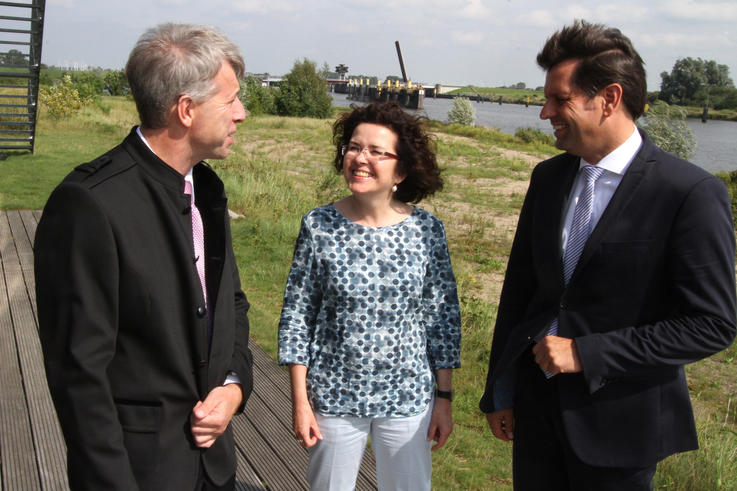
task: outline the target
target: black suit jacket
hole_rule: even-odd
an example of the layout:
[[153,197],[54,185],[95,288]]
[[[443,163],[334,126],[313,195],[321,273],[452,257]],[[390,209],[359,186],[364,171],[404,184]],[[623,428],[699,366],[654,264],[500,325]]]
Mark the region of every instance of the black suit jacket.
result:
[[189,428],[189,416],[194,405],[225,380],[228,371],[234,371],[241,379],[245,402],[252,388],[252,359],[248,344],[247,298],[242,291],[231,242],[227,204],[222,183],[208,166],[201,162],[194,169],[195,195],[205,228],[207,287],[212,309],[213,335],[208,347],[207,315],[194,261],[189,198],[183,194],[184,178],[154,155],[133,131],[121,145],[94,161],[77,167],[51,194],[38,226],[35,242],[35,266],[40,333],[48,381],[68,448],[68,470],[72,489],[179,490],[193,489],[201,463],[214,483],[222,483],[235,473],[235,458],[232,432],[229,428],[208,450],[195,447]]
[[[568,197],[580,162],[578,157],[565,153],[539,164],[533,171],[510,256],[495,327],[486,389],[479,408],[486,413],[494,411],[494,384],[501,374],[518,371],[522,353],[546,333],[550,323],[557,315],[559,336],[575,339],[584,372],[557,376],[560,413],[568,439],[579,458],[590,465],[616,467],[643,467],[676,452],[697,448],[696,432],[683,366],[728,347],[735,336],[735,237],[728,194],[722,182],[709,173],[656,147],[643,131],[643,143],[587,243],[568,286],[564,285],[562,270],[561,230]],[[525,388],[518,385],[515,405],[525,396]]]

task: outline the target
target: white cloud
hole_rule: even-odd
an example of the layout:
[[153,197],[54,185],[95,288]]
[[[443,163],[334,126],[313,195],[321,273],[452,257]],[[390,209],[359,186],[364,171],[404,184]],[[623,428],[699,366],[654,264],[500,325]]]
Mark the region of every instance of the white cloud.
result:
[[486,6],[484,4],[482,0],[467,0],[466,4],[460,11],[462,16],[466,17],[477,18],[475,19],[489,17],[491,14],[491,10]]
[[594,20],[610,26],[617,27],[623,30],[622,24],[640,21],[651,22],[655,15],[649,5],[629,3],[617,3],[599,6],[595,9],[593,18],[588,20]]
[[553,13],[547,10],[533,10],[520,16],[514,21],[520,25],[526,25],[536,27],[547,28],[556,27],[560,24]]
[[297,11],[303,8],[303,4],[292,0],[236,0],[231,2],[231,8],[237,12],[250,13],[266,14],[274,12],[290,12]]
[[661,5],[659,9],[661,15],[669,16],[680,19],[690,21],[715,22],[730,22],[737,21],[737,2],[732,1],[728,2],[699,2],[691,0],[672,0]]
[[594,18],[591,9],[578,5],[574,4],[566,7],[565,9],[565,13],[558,17],[561,24],[570,24],[575,19],[581,19],[585,20],[590,21]]
[[466,45],[477,45],[483,42],[485,37],[484,33],[476,31],[452,31],[450,34],[451,40],[457,44]]

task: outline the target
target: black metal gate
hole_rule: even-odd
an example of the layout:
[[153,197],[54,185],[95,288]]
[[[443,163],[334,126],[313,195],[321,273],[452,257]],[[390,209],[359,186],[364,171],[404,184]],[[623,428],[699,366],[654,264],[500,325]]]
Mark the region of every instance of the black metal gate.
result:
[[34,0],[23,2],[8,2],[0,1],[0,150],[34,150],[35,130],[37,117],[38,99],[45,0]]

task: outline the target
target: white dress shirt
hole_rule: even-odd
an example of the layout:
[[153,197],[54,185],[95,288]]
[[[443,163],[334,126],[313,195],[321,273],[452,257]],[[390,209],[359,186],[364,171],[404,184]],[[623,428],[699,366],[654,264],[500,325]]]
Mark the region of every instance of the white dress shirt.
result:
[[[633,127],[633,133],[626,141],[599,161],[595,166],[604,169],[604,173],[595,183],[593,198],[593,207],[590,224],[592,231],[598,222],[620,183],[625,173],[642,144],[642,138],[638,130]],[[579,170],[571,190],[562,231],[562,250],[564,254],[573,217],[575,206],[584,187],[585,183],[581,170],[586,165],[590,165],[581,157]]]

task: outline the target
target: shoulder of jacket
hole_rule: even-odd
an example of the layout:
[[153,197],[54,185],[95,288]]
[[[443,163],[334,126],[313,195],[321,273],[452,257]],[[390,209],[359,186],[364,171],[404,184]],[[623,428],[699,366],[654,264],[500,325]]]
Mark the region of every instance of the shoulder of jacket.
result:
[[122,146],[117,146],[108,152],[91,161],[78,165],[66,180],[74,181],[92,187],[113,177],[136,165],[136,161],[132,157]]

